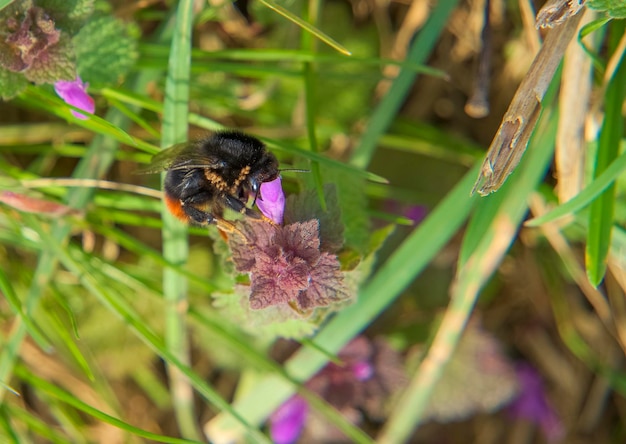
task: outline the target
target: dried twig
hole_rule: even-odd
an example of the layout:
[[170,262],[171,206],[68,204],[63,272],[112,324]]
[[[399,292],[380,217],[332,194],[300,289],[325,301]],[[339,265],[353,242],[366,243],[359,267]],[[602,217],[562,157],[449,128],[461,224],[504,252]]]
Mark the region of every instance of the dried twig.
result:
[[569,43],[576,33],[582,14],[577,14],[549,31],[545,42],[519,87],[508,109],[489,149],[476,183],[472,192],[478,191],[482,195],[486,195],[497,190],[512,172],[519,162],[526,148],[531,135],[540,114],[542,100]]

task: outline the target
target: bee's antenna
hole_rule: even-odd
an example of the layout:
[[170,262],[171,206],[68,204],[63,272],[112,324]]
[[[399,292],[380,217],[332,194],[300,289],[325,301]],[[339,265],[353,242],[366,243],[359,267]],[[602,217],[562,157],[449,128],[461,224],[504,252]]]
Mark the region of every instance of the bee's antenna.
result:
[[308,173],[312,171],[305,169],[287,168],[285,169],[279,169],[279,172],[295,172]]

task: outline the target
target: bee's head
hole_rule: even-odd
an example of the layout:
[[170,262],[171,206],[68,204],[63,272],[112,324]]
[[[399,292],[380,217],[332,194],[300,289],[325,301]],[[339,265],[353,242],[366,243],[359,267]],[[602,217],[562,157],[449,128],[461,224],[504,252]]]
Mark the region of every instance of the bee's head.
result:
[[272,153],[265,151],[255,164],[251,166],[251,168],[244,186],[245,200],[247,201],[251,195],[255,202],[259,192],[261,184],[274,180],[279,176],[278,161]]

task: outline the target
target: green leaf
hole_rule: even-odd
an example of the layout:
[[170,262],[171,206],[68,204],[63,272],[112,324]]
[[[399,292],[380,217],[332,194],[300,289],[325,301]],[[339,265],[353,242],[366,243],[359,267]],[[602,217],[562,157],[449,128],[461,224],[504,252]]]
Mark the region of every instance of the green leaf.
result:
[[313,219],[318,219],[320,224],[320,239],[321,243],[320,250],[325,251],[335,252],[340,249],[344,242],[343,235],[343,228],[341,220],[341,213],[337,197],[337,188],[332,184],[326,184],[324,187],[324,193],[327,207],[325,212],[322,209],[316,191],[311,189],[305,191],[297,195],[292,195],[288,196],[285,208],[285,220],[284,224],[287,225],[297,222],[304,222]]
[[9,100],[16,96],[25,89],[28,84],[27,80],[25,78],[22,74],[16,73],[0,68],[0,95],[3,100]]
[[345,174],[334,168],[327,167],[322,170],[322,174],[324,182],[336,183],[338,203],[341,211],[341,219],[344,225],[345,234],[344,234],[346,246],[354,249],[363,255],[367,254],[366,253],[371,233],[371,229],[370,216],[368,212],[368,199],[366,193],[366,181],[361,177],[351,174]]
[[286,9],[270,0],[260,0],[262,4],[276,12],[294,23],[309,32],[328,45],[341,53],[345,55],[351,55],[351,52],[325,33],[320,30],[289,11]]
[[247,333],[262,341],[270,341],[280,337],[288,339],[298,339],[310,336],[318,329],[319,324],[315,318],[303,319],[293,318],[297,315],[290,307],[269,307],[262,310],[252,310],[249,303],[250,291],[250,286],[237,285],[233,293],[213,293],[214,305],[223,317],[230,320],[234,325],[238,325]]
[[626,168],[626,151],[613,161],[609,167],[605,170],[576,196],[570,200],[554,208],[541,216],[528,220],[525,225],[531,227],[535,227],[558,219],[562,217],[576,212],[582,209],[597,197],[617,180]]
[[71,41],[65,34],[62,34],[57,44],[48,48],[44,55],[35,59],[30,67],[24,74],[26,79],[38,84],[47,83],[54,83],[59,80],[65,80],[70,81],[75,79],[76,75],[75,56]]
[[[594,178],[596,178],[610,166],[618,156],[620,143],[624,128],[622,113],[623,102],[626,97],[626,64],[623,51],[619,65],[605,92],[605,110],[604,119],[598,141],[598,149],[594,171]],[[590,206],[589,227],[585,258],[588,278],[592,285],[599,286],[606,272],[608,252],[610,248],[611,234],[614,221],[615,197],[615,183],[606,189]],[[609,45],[614,51],[619,49],[619,43],[623,37],[625,27],[623,21],[613,21],[610,31],[610,40]]]
[[590,8],[606,12],[610,16],[614,18],[626,18],[626,2],[623,0],[589,0],[586,5]]
[[196,441],[171,437],[157,434],[135,427],[127,423],[109,415],[83,402],[71,394],[63,390],[57,386],[31,374],[23,366],[17,366],[15,372],[20,378],[39,390],[74,407],[75,408],[101,421],[115,426],[132,434],[158,442],[167,443],[195,443]]
[[71,34],[72,35],[76,33],[94,11],[94,0],[38,0],[36,4],[46,10],[54,19],[57,27]]
[[95,85],[109,85],[118,83],[120,79],[126,75],[134,65],[138,55],[136,38],[131,26],[111,16],[101,16],[90,20],[80,31],[73,40],[77,57],[77,70],[83,80]]
[[15,0],[0,0],[0,10],[4,9],[6,7],[14,1]]

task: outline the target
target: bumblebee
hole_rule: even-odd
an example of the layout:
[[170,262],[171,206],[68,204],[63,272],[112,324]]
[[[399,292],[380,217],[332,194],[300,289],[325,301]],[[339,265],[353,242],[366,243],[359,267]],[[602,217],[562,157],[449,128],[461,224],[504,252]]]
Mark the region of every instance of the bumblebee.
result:
[[250,200],[254,203],[262,183],[274,180],[279,176],[278,162],[275,156],[267,150],[264,144],[256,138],[235,131],[219,132],[208,138],[176,145],[160,152],[155,155],[151,164],[142,173],[153,173],[167,171],[164,183],[164,200],[169,211],[176,217],[185,223],[199,225],[215,224],[220,228],[232,231],[233,224],[223,219],[224,210],[228,208],[252,218],[261,219],[261,214],[248,207]]

